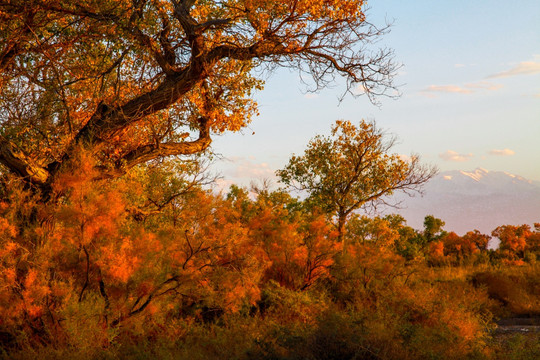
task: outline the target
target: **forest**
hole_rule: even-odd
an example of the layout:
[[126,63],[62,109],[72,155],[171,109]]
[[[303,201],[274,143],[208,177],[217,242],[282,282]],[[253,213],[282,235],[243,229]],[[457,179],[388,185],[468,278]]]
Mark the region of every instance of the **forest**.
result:
[[[0,0],[0,358],[14,359],[384,359],[540,359],[539,332],[508,332],[503,322],[524,319],[537,328],[540,315],[540,225],[501,225],[487,235],[473,229],[462,236],[444,228],[444,221],[426,213],[423,229],[412,229],[401,215],[376,215],[379,205],[389,206],[392,193],[418,194],[438,170],[415,155],[405,158],[391,151],[395,141],[370,121],[335,120],[329,136],[318,135],[308,143],[303,154],[294,155],[276,174],[280,181],[278,189],[262,184],[217,191],[207,167],[212,158],[212,137],[244,129],[259,110],[252,94],[263,89],[265,79],[280,66],[301,72],[313,91],[334,85],[337,77],[345,81],[344,96],[366,96],[376,105],[380,96],[394,96],[392,79],[398,69],[391,49],[377,48],[379,38],[389,30],[368,22],[362,0],[226,0],[222,1],[170,0]],[[488,246],[493,238],[500,242],[497,247]]]

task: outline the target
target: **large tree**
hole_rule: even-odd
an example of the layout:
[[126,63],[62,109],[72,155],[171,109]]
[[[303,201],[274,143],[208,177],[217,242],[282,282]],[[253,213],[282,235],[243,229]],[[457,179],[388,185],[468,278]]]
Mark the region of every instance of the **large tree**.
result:
[[396,69],[390,50],[369,47],[388,27],[378,28],[366,20],[364,0],[223,0],[0,0],[0,162],[6,170],[16,175],[33,187],[47,193],[60,170],[81,148],[93,154],[101,177],[117,177],[133,166],[161,157],[199,153],[210,147],[212,133],[240,130],[258,110],[251,93],[261,88],[265,73],[278,66],[290,67],[310,75],[315,89],[322,88],[339,76],[347,80],[346,92],[354,93],[359,87],[372,99],[392,88],[391,78]]
[[356,125],[348,121],[337,121],[332,129],[331,136],[317,136],[311,140],[302,156],[292,156],[285,168],[277,172],[281,182],[296,189],[307,192],[309,196],[308,201],[321,208],[336,219],[336,224],[340,240],[344,239],[345,226],[349,217],[354,211],[363,207],[375,205],[396,191],[415,192],[436,173],[436,168],[420,164],[418,156],[414,156],[408,161],[396,154],[390,154],[389,151],[395,142],[391,139],[385,139],[383,132],[376,127],[374,123],[363,121]]

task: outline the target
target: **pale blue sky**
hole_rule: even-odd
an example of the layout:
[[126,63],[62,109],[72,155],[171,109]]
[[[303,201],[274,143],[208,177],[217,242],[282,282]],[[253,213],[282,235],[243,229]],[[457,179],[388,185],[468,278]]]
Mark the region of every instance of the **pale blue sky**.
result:
[[395,80],[402,95],[398,99],[380,98],[381,107],[374,106],[364,96],[356,99],[349,96],[340,104],[337,100],[345,88],[340,84],[316,94],[306,94],[297,74],[284,70],[277,71],[267,82],[264,90],[255,95],[260,107],[260,114],[243,133],[228,133],[214,140],[213,149],[225,157],[212,167],[224,177],[222,187],[232,183],[248,185],[250,181],[273,177],[274,171],[284,166],[292,153],[301,154],[309,139],[318,134],[327,134],[333,122],[338,119],[357,121],[363,118],[376,121],[379,127],[397,136],[400,140],[394,151],[401,154],[419,153],[424,161],[438,166],[442,170],[469,170],[478,167],[509,172],[534,180],[540,180],[540,0],[495,1],[433,0],[412,1],[383,0],[369,2],[368,20],[382,25],[385,18],[393,22],[391,33],[382,38],[379,45],[395,49],[395,61],[404,64]]

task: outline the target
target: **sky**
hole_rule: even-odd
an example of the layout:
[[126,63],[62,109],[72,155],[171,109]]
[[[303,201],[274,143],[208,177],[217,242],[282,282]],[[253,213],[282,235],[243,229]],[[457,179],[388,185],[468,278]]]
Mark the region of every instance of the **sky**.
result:
[[302,154],[309,140],[317,134],[329,134],[331,126],[338,118],[357,122],[364,119],[376,122],[377,126],[399,139],[392,152],[405,155],[419,154],[424,163],[435,165],[441,170],[471,170],[479,167],[493,171],[505,171],[536,181],[540,181],[540,0],[499,1],[495,0],[417,0],[413,1],[382,0],[368,2],[367,19],[381,26],[387,21],[392,23],[391,32],[380,39],[379,46],[394,49],[396,62],[403,64],[394,80],[401,94],[397,99],[381,97],[379,107],[373,104],[365,97],[339,99],[345,89],[343,82],[317,93],[307,93],[297,73],[284,69],[275,71],[266,82],[265,89],[256,94],[260,115],[241,133],[227,133],[214,139],[213,151],[221,155],[210,170],[221,175],[218,186],[225,189],[232,183],[247,186],[252,182],[258,183],[269,178],[277,187],[274,171],[283,168],[292,154]]

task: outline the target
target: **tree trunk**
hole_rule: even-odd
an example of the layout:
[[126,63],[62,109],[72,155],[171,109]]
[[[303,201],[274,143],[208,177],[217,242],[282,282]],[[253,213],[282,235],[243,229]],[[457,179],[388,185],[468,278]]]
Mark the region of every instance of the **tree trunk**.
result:
[[347,218],[347,214],[342,213],[338,213],[338,223],[337,227],[338,233],[338,242],[342,242],[342,251],[344,252],[346,251],[345,234],[345,226]]

